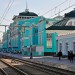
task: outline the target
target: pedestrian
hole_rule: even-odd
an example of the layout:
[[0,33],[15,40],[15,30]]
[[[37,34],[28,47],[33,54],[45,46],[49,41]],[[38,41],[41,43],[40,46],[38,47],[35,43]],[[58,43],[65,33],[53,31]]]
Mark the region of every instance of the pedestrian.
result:
[[62,54],[61,49],[58,53],[59,60],[61,60]]
[[32,51],[30,54],[30,59],[32,59]]
[[74,56],[73,51],[70,51],[70,62],[74,62],[73,61]]
[[70,51],[68,51],[68,60],[70,60]]

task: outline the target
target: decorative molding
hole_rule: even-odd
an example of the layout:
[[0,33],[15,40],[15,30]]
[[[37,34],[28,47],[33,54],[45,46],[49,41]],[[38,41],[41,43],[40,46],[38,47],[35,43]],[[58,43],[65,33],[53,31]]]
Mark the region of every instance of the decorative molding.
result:
[[73,34],[68,34],[59,36],[55,39],[59,40],[58,39],[68,38],[75,37],[75,33],[71,33]]

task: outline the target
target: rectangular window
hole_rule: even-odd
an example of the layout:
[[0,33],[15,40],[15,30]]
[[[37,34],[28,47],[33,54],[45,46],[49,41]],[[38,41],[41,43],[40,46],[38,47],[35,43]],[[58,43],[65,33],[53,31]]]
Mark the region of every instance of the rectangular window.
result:
[[62,43],[59,43],[59,50],[62,51]]
[[70,44],[66,43],[66,53],[68,53],[68,45]]
[[51,33],[47,33],[47,48],[52,48],[52,34]]

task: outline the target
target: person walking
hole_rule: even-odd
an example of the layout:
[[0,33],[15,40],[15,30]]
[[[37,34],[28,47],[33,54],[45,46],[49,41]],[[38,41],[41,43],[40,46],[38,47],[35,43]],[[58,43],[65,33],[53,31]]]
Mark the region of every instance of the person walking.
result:
[[73,51],[70,51],[70,62],[74,62],[73,61],[74,56]]
[[32,59],[32,51],[30,54],[30,59]]
[[70,60],[70,51],[68,51],[68,60]]
[[59,60],[61,60],[62,54],[61,49],[58,53]]

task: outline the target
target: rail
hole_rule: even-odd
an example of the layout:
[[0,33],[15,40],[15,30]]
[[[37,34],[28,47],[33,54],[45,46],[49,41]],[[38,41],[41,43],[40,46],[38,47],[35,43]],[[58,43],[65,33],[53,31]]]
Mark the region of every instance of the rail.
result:
[[[5,61],[1,59],[0,60],[1,62],[9,66],[13,69],[18,72],[22,75],[29,75],[25,72],[24,72],[21,70],[11,65]],[[4,75],[9,75],[2,69],[0,70],[4,71],[2,72],[6,74]]]
[[0,71],[1,71],[3,75],[9,75],[3,70],[0,66]]
[[[21,63],[26,63],[30,66],[34,67],[41,70],[41,71],[46,72],[50,74],[54,74],[55,75],[55,74],[58,75],[75,75],[75,72],[67,70],[66,70],[59,68],[51,66],[46,65],[38,62],[36,62],[29,60],[25,60],[14,58],[13,57],[9,59],[14,59],[16,61],[23,62]],[[9,58],[8,56],[7,58]]]

